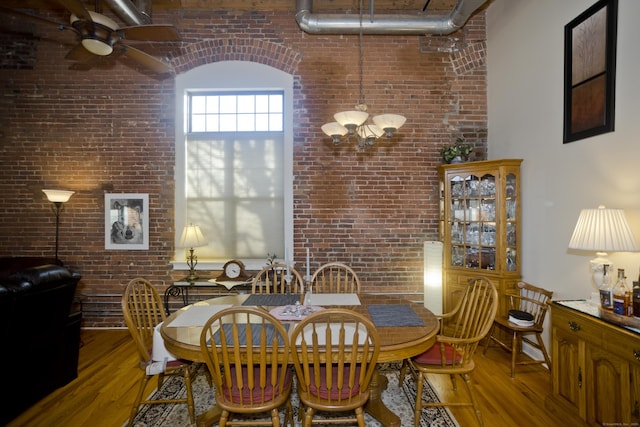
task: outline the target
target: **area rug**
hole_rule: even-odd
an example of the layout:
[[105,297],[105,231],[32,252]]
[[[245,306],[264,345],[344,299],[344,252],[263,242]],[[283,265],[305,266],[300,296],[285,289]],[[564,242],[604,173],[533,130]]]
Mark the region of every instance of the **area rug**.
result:
[[[385,405],[401,418],[401,427],[412,427],[416,391],[414,377],[408,373],[405,377],[404,383],[399,386],[399,364],[383,364],[379,371],[387,376],[388,385],[382,396]],[[186,404],[162,404],[158,405],[146,405],[141,408],[134,421],[134,427],[189,427],[195,425],[190,423]],[[196,416],[204,412],[212,406],[215,400],[214,389],[209,387],[204,366],[200,366],[192,385],[196,410]],[[460,427],[447,408],[423,408],[420,423],[420,427]],[[161,389],[154,392],[154,398],[162,397],[169,398],[186,395],[182,379],[178,377],[166,379]],[[439,401],[439,396],[429,383],[425,382],[423,394],[423,399],[427,401]],[[298,397],[294,390],[291,397],[295,420],[298,427],[297,411],[298,407]],[[379,422],[366,414],[365,423],[367,427],[381,427]],[[330,417],[331,415],[318,414],[314,418]],[[281,410],[281,422],[284,423],[284,410]]]

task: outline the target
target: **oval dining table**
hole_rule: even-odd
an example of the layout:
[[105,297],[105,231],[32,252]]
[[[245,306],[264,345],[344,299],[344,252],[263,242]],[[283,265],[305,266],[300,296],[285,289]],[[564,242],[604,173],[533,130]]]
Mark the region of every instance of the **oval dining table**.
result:
[[[380,348],[378,363],[399,361],[419,354],[430,348],[435,342],[435,337],[439,330],[438,318],[429,310],[422,305],[411,302],[398,296],[375,294],[357,294],[361,305],[341,305],[340,308],[348,308],[365,315],[373,321],[379,334]],[[244,294],[220,297],[198,302],[172,313],[163,324],[160,330],[166,349],[178,358],[203,363],[205,360],[200,349],[200,337],[202,326],[172,326],[170,324],[193,305],[241,305],[250,295]],[[383,404],[381,392],[387,388],[387,379],[385,375],[379,374],[372,379],[370,390],[370,398],[365,408],[366,412],[386,427],[397,427],[401,425],[399,417]],[[387,312],[386,326],[379,326],[371,315],[370,309],[379,308],[411,310],[408,317],[420,321],[408,324],[403,321],[407,316],[388,316],[394,312]],[[220,416],[220,408],[216,405],[197,417],[197,427],[208,427],[216,423]],[[276,307],[262,306],[268,311]],[[295,322],[291,321],[292,325],[289,330],[293,330]],[[327,309],[331,305],[322,305]]]

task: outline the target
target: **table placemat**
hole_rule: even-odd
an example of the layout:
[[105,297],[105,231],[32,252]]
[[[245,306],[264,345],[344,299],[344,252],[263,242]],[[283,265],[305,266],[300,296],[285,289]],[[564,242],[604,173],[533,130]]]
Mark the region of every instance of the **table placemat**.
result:
[[349,305],[353,306],[361,304],[357,294],[353,293],[311,293],[305,295],[304,304],[318,306],[328,306]]
[[[251,324],[251,329],[252,341],[254,344],[259,342],[263,326],[262,324]],[[228,345],[233,345],[232,336],[233,338],[232,329],[232,324],[224,324],[222,327]],[[271,324],[264,325],[267,339],[267,342],[272,342],[275,333],[275,327]],[[246,344],[247,327],[240,327],[238,330],[239,343],[242,345]],[[220,330],[217,330],[213,336],[213,341],[218,345],[221,343]],[[283,345],[282,337],[278,337],[278,341],[279,345]],[[289,329],[289,324],[284,324],[285,329]]]
[[244,306],[277,306],[294,305],[295,303],[300,301],[300,294],[252,294],[241,304]]
[[424,322],[420,318],[409,305],[403,304],[376,304],[367,306],[371,319],[375,325],[379,327],[392,326],[424,326]]
[[172,327],[191,327],[189,326],[203,327],[207,320],[217,312],[233,306],[230,304],[226,304],[224,305],[193,305],[186,308],[167,326]]

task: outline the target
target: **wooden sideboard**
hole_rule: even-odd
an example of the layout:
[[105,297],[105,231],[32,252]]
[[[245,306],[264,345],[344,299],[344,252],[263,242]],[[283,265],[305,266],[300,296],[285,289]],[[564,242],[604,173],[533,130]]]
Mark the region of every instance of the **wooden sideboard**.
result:
[[612,324],[600,319],[598,307],[586,301],[558,301],[552,303],[551,313],[552,367],[552,391],[545,401],[548,409],[558,411],[573,419],[576,425],[584,424],[596,426],[630,425],[640,425],[640,331]]

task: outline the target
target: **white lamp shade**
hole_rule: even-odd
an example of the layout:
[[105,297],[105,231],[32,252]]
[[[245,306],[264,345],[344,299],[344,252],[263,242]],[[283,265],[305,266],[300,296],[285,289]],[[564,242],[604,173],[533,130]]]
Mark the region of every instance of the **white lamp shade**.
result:
[[205,246],[208,244],[199,226],[192,224],[184,227],[178,246],[184,248],[191,248]]
[[385,130],[390,129],[397,130],[405,123],[406,119],[404,116],[395,114],[383,114],[372,117],[373,122],[381,129]]
[[337,113],[334,116],[335,120],[341,125],[347,127],[350,125],[355,126],[359,126],[367,120],[369,114],[363,111],[351,110],[353,111],[345,111]]
[[44,192],[47,198],[50,202],[59,203],[63,203],[67,202],[74,193],[74,191],[58,190],[46,189],[41,190]]
[[345,127],[336,122],[332,122],[330,123],[324,124],[321,128],[324,133],[328,136],[332,137],[334,136],[338,136],[340,137],[345,135],[348,131]]
[[608,209],[601,205],[597,209],[583,209],[580,214],[575,228],[569,244],[569,248],[574,249],[601,252],[634,252],[638,251],[637,242],[631,230],[622,209]]

